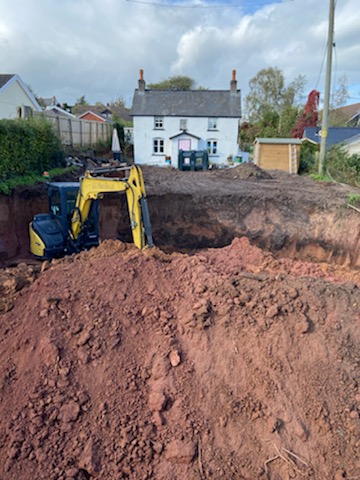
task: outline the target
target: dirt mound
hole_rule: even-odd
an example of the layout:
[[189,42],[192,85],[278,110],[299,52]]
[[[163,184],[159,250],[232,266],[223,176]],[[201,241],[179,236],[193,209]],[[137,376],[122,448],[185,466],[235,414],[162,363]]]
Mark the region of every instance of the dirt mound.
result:
[[249,179],[272,179],[273,177],[266,171],[260,168],[252,163],[246,163],[238,165],[232,168],[221,169],[216,171],[217,176],[229,179],[242,179],[240,180]]
[[33,284],[19,292],[13,309],[1,316],[0,333],[1,344],[0,365],[1,377],[0,478],[4,480],[53,479],[154,479],[158,480],[227,479],[347,479],[360,477],[360,373],[359,291],[355,284],[315,266],[298,262],[280,263],[242,238],[225,248],[208,250],[195,255],[165,254],[157,249],[140,252],[119,242],[105,242],[97,249],[52,262]]

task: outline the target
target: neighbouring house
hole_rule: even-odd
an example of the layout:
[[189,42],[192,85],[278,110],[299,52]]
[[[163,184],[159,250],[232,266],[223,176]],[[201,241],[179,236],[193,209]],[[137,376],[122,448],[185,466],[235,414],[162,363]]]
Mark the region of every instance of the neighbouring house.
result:
[[56,105],[50,105],[52,106],[47,106],[44,111],[46,114],[50,115],[63,117],[76,118],[76,116],[67,111],[60,107]]
[[341,107],[331,110],[329,115],[330,121],[330,125],[346,125],[349,127],[360,127],[360,103],[355,103]]
[[109,120],[105,118],[100,114],[97,113],[90,110],[87,111],[77,116],[79,117],[76,118],[83,120],[87,120],[101,122],[105,122],[109,121]]
[[31,115],[33,111],[42,111],[42,109],[35,97],[17,74],[0,74],[0,118],[11,119],[22,117],[27,117]]
[[213,164],[225,164],[228,158],[236,155],[239,148],[238,142],[239,124],[241,116],[241,97],[240,92],[237,88],[236,71],[234,70],[229,90],[156,90],[146,89],[142,70],[140,70],[140,78],[134,94],[131,112],[133,119],[134,160],[137,164],[148,164],[164,166],[170,163],[175,167],[179,167],[179,151],[207,151],[209,156],[209,162]]
[[254,142],[254,163],[261,168],[267,170],[271,170],[276,169],[285,171],[291,174],[297,174],[299,169],[301,145],[301,140],[294,138],[256,138]]
[[345,150],[350,154],[355,154],[360,155],[360,131],[358,134],[346,140],[343,144],[343,149]]
[[[328,130],[328,136],[327,134],[326,144],[327,148],[328,148],[334,145],[345,145],[347,141],[356,136],[360,133],[360,127],[330,127]],[[321,141],[321,127],[309,127],[305,129],[304,134],[302,140],[303,142],[308,141],[314,144],[320,145]]]
[[49,107],[51,107],[56,106],[61,108],[62,105],[61,104],[57,99],[55,96],[48,98],[40,98],[42,106],[46,109]]
[[108,104],[107,106],[101,105],[77,105],[72,108],[73,113],[77,114],[77,117],[85,120],[100,121],[106,121],[111,122],[118,118],[126,122],[131,122],[132,120],[129,109],[125,107],[118,105],[112,105]]

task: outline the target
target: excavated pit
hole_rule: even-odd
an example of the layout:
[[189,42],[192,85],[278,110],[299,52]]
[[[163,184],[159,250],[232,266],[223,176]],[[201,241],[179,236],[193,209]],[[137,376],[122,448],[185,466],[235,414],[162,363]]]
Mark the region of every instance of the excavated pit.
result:
[[[205,248],[227,246],[236,237],[246,236],[252,244],[273,253],[277,256],[357,267],[360,265],[359,250],[360,215],[346,206],[349,193],[355,190],[338,184],[318,183],[306,178],[291,176],[281,172],[265,172],[252,165],[243,165],[232,169],[204,172],[180,172],[175,170],[150,167],[143,168],[148,197],[155,244],[165,251],[190,252]],[[28,225],[34,214],[47,211],[46,185],[19,189],[10,197],[0,196],[0,266],[8,265],[19,260],[30,260],[28,233]],[[100,214],[100,239],[119,239],[126,242],[132,242],[124,196],[108,195],[101,201]]]

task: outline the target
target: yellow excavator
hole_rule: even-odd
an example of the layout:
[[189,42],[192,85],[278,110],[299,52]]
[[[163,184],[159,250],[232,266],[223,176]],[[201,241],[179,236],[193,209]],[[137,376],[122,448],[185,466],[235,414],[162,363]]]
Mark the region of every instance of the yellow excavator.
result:
[[99,224],[98,200],[102,198],[105,193],[125,191],[134,245],[140,249],[153,246],[151,223],[142,172],[138,166],[134,165],[130,167],[117,168],[115,172],[124,171],[126,176],[122,178],[103,176],[110,173],[114,175],[114,169],[97,169],[86,172],[79,182],[49,182],[48,187],[49,213],[36,214],[29,226],[30,242],[31,253],[40,259],[48,260],[88,249],[99,244]]

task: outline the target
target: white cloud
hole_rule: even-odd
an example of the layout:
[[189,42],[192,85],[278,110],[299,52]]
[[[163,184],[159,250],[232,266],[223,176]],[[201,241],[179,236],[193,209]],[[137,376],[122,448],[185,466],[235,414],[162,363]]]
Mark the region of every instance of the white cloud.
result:
[[[137,85],[140,67],[144,69],[145,79],[148,83],[156,82],[175,74],[187,75],[206,88],[228,89],[233,67],[238,71],[238,85],[246,96],[249,81],[260,69],[275,66],[282,68],[288,83],[300,74],[306,75],[308,81],[307,90],[316,88],[323,90],[325,67],[318,85],[317,83],[323,59],[327,32],[328,1],[306,0],[285,1],[281,4],[265,0],[268,5],[245,15],[241,9],[225,6],[221,8],[176,8],[146,5],[124,0],[13,0],[0,0],[0,39],[1,73],[18,73],[38,95],[46,97],[54,95],[60,100],[71,103],[84,94],[89,102],[108,101],[121,96],[131,103],[132,94]],[[358,34],[360,15],[358,0],[343,0],[337,3],[335,30],[336,34],[336,75],[346,74],[354,96],[360,88],[358,57],[360,53]]]

